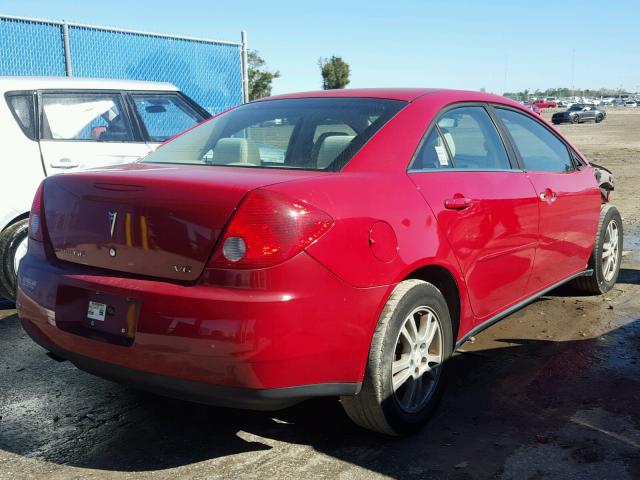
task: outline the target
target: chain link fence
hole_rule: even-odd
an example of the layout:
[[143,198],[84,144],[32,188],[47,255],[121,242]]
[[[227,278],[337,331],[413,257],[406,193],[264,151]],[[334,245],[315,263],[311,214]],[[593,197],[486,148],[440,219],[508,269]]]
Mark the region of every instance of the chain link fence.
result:
[[71,76],[172,82],[211,113],[217,113],[243,102],[246,97],[246,77],[243,73],[243,60],[246,50],[246,42],[240,43],[218,41],[96,26],[16,17],[0,16],[0,75],[21,76]]

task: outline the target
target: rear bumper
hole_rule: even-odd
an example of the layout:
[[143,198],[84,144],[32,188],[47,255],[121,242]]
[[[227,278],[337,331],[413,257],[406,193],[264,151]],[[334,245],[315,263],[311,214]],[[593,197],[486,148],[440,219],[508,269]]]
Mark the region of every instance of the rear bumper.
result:
[[[258,271],[210,271],[199,285],[189,286],[155,280],[114,277],[109,273],[67,263],[54,262],[30,251],[21,264],[17,302],[18,312],[24,328],[43,347],[94,374],[171,396],[231,407],[263,409],[278,408],[312,396],[356,394],[361,383],[374,325],[391,286],[359,289],[348,285],[304,252],[279,266]],[[86,317],[86,306],[74,311],[60,307],[60,292],[70,288],[137,299],[140,306],[134,337],[128,346],[61,327],[74,317]]]
[[258,389],[224,386],[192,381],[123,367],[116,364],[100,361],[71,352],[65,351],[49,343],[38,334],[31,322],[22,321],[23,327],[35,342],[61,359],[71,361],[77,368],[102,378],[168,397],[200,403],[232,408],[256,410],[275,410],[282,409],[309,398],[327,396],[356,395],[361,387],[361,382],[350,382],[328,383],[281,388]]

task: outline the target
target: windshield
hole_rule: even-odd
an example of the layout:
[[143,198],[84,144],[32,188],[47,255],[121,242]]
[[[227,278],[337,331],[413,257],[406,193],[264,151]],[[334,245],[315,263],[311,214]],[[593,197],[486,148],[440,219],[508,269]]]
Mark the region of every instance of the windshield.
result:
[[582,110],[584,107],[584,105],[580,104],[575,104],[569,108],[569,111],[573,111]]
[[195,164],[200,165],[323,170],[337,171],[346,165],[351,158],[388,120],[405,106],[406,102],[394,100],[362,98],[299,98],[256,102],[241,106],[215,118],[173,140],[144,159],[144,163]]

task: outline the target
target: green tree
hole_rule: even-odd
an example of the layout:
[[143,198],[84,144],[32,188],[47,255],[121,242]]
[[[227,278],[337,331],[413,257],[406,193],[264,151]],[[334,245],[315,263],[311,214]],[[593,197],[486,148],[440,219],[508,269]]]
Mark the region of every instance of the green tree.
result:
[[254,50],[249,50],[247,55],[248,65],[249,100],[255,100],[261,98],[266,97],[271,95],[272,85],[273,80],[280,77],[280,72],[278,71],[272,72],[267,69],[265,60],[259,56],[258,51]]
[[317,61],[320,69],[323,81],[323,90],[345,88],[349,83],[350,69],[349,64],[344,61],[341,57],[332,56],[330,59],[325,59],[321,58]]

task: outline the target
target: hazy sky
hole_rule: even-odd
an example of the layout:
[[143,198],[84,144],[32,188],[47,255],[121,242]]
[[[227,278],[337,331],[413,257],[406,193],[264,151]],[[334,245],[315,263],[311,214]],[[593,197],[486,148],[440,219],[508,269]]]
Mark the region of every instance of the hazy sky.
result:
[[351,87],[398,86],[419,86],[480,89],[496,92],[565,86],[570,87],[572,76],[572,51],[575,50],[574,83],[576,88],[619,88],[640,91],[640,0],[616,1],[563,0],[549,1],[411,1],[405,0],[333,1],[207,1],[201,0],[161,1],[132,0],[74,1],[0,0],[0,13],[98,24],[227,40],[239,41],[241,29],[247,30],[250,48],[257,49],[271,68],[281,71],[281,78],[274,82],[274,93],[315,89],[321,86],[317,58],[341,55],[352,67]]

